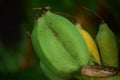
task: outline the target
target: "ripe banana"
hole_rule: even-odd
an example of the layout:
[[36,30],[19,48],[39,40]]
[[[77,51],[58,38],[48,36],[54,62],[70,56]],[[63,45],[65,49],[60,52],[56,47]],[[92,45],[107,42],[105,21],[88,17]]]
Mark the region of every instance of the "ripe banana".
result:
[[86,31],[83,29],[81,25],[77,23],[76,25],[84,39],[87,44],[89,51],[94,59],[95,59],[95,62],[99,64],[100,66],[101,64],[100,54],[99,54],[97,46],[94,40],[90,34]]
[[69,21],[65,18],[59,15],[57,15],[49,11],[46,12],[46,13],[41,16],[43,17],[41,17],[36,21],[34,29],[33,28],[31,39],[32,37],[32,43],[35,50],[37,54],[42,62],[47,68],[49,71],[50,69],[52,73],[58,77],[64,79],[68,79],[74,76],[79,70],[81,66],[88,65],[89,60],[90,58],[90,54],[87,46],[82,36],[79,32],[77,28]]
[[96,43],[97,43],[99,48],[102,61],[102,65],[105,66],[110,66],[118,68],[118,62],[119,64],[118,59],[118,49],[116,39],[114,34],[110,29],[106,23],[101,23],[103,24],[100,24],[98,33],[96,37]]

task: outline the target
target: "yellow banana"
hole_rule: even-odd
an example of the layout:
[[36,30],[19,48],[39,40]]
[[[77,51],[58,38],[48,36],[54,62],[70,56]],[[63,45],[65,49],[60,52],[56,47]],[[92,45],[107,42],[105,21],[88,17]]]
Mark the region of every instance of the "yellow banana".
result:
[[97,62],[100,66],[101,64],[100,54],[99,54],[97,46],[94,40],[90,34],[86,31],[84,30],[80,24],[78,24],[76,25],[80,32],[87,44],[89,51],[95,60],[95,62]]
[[110,66],[118,68],[118,63],[119,65],[118,58],[118,48],[116,38],[114,34],[110,29],[106,23],[101,23],[103,24],[100,24],[98,33],[96,37],[96,41],[98,45],[99,48],[102,61],[102,65],[105,66]]
[[70,21],[63,17],[59,15],[57,15],[49,11],[46,12],[46,13],[41,16],[43,17],[38,18],[36,22],[35,21],[35,26],[32,32],[32,37],[31,35],[32,41],[32,43],[35,50],[37,54],[42,62],[47,68],[49,70],[56,76],[62,79],[69,79],[75,75],[79,72],[80,67],[88,64],[90,58],[90,54],[87,46],[85,42],[83,37],[82,36],[79,32],[78,30]]

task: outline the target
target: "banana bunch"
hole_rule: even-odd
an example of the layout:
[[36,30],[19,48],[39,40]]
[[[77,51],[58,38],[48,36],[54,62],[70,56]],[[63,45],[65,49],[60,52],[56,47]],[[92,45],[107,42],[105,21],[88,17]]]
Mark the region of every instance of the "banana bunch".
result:
[[[70,21],[63,17],[59,15],[57,15],[49,11],[46,11],[41,17],[36,20],[34,30],[33,28],[31,39],[32,37],[32,43],[35,50],[40,59],[41,63],[41,67],[47,76],[48,75],[52,74],[51,75],[50,77],[48,76],[51,80],[56,80],[60,79],[65,80],[69,79],[78,73],[79,73],[80,67],[83,66],[88,65],[91,56],[86,43],[83,37],[80,33],[79,31]],[[53,75],[53,79],[52,77]],[[49,73],[46,73],[47,72]]]
[[[115,39],[115,35],[113,33],[108,27],[106,24],[100,24],[100,28],[96,37],[96,43],[90,34],[82,28],[80,24],[77,24],[75,25],[64,17],[60,15],[52,13],[52,12],[46,9],[44,9],[42,16],[35,21],[34,29],[33,29],[31,37],[32,39],[32,43],[36,53],[40,59],[40,66],[43,71],[47,77],[51,80],[69,80],[75,78],[76,78],[79,80],[112,80],[112,78],[109,79],[89,78],[85,76],[81,75],[80,71],[81,69],[81,67],[85,66],[94,65],[94,62],[98,63],[101,66],[110,66],[118,68],[118,53],[117,44]],[[113,80],[118,80],[116,76]],[[99,48],[99,52],[98,50]]]

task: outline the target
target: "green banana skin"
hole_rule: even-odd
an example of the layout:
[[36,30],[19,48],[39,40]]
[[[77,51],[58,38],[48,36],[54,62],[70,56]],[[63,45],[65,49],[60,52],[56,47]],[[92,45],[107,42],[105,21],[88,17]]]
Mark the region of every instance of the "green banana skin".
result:
[[55,32],[55,35],[60,41],[64,47],[74,59],[75,59],[79,66],[88,65],[88,62],[90,58],[90,54],[88,50],[88,48],[85,42],[83,37],[82,36],[79,32],[77,28],[69,21],[63,17],[52,13],[49,11],[45,13],[44,16],[47,24],[52,31]]
[[56,37],[52,31],[46,24],[45,19],[44,21],[44,17],[42,17],[36,21],[36,24],[34,29],[32,33],[32,40],[33,46],[40,59],[48,69],[52,71],[52,73],[60,77],[61,78],[68,78],[70,77],[79,70],[79,67],[73,58],[69,53],[63,46],[62,44]]
[[95,79],[98,80],[120,80],[119,77],[120,76],[111,76],[113,77],[101,78]]
[[116,39],[114,33],[111,31],[106,23],[102,23],[101,25],[100,23],[100,27],[98,33],[96,37],[96,43],[97,43],[99,48],[102,61],[103,66],[112,66],[118,68],[119,61],[118,63],[119,59],[118,61],[118,48]]
[[51,80],[63,80],[65,79],[61,79],[52,73],[43,63],[44,62],[40,62],[40,66],[43,71],[47,77]]

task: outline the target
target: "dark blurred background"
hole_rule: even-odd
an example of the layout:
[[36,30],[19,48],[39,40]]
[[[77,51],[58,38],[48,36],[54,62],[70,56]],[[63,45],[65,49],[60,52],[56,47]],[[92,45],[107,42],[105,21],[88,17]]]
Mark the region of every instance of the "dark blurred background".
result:
[[[0,3],[0,80],[47,80],[46,76],[43,74],[39,66],[39,60],[34,51],[31,44],[30,36],[25,33],[27,32],[31,33],[32,30],[34,26],[34,19],[35,21],[33,10],[32,12],[32,8],[35,8],[49,6],[51,7],[51,11],[56,12],[60,12],[74,16],[81,25],[95,38],[96,34],[97,34],[100,22],[100,19],[94,14],[90,12],[83,10],[84,7],[88,7],[87,8],[96,12],[104,19],[111,29],[115,34],[117,38],[119,47],[120,50],[120,1],[118,0],[1,0]],[[41,14],[41,12],[37,12],[40,14]]]

